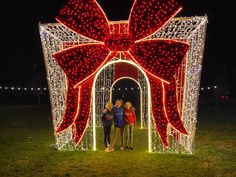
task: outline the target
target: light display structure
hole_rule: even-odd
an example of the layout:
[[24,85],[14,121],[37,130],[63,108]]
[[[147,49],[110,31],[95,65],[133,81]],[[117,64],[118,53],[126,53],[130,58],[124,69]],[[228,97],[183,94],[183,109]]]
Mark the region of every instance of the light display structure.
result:
[[[147,87],[148,83],[143,74],[142,70],[139,67],[139,77],[138,81],[143,89],[143,114],[148,114],[149,119],[143,119],[143,120],[148,132],[148,152],[163,152],[186,153],[192,154],[194,150],[194,140],[196,127],[198,98],[203,55],[207,20],[206,16],[201,17],[187,17],[173,18],[159,31],[150,37],[153,39],[172,39],[180,41],[187,41],[190,45],[187,55],[180,66],[175,76],[176,79],[178,107],[182,120],[189,135],[184,135],[176,131],[169,126],[168,128],[169,148],[164,148],[159,137],[156,133],[155,126],[148,107],[148,99],[149,95]],[[96,123],[99,118],[101,109],[104,105],[105,101],[109,100],[110,96],[110,89],[114,81],[113,78],[114,62],[129,62],[129,64],[135,64],[120,56],[121,57],[116,57],[100,70],[96,77],[94,90],[93,91],[93,101],[91,107],[91,116],[84,135],[78,146],[75,146],[73,139],[73,126],[59,134],[56,133],[56,129],[61,122],[65,111],[66,88],[66,77],[62,70],[52,56],[54,53],[72,46],[85,43],[93,43],[93,41],[77,34],[61,24],[57,23],[52,23],[48,24],[39,24],[40,35],[43,49],[48,82],[49,87],[53,121],[56,144],[57,149],[62,150],[72,150],[76,149],[81,150],[96,150]],[[115,22],[110,22],[110,28],[115,26],[119,28],[119,25],[127,23],[126,21],[119,21]]]

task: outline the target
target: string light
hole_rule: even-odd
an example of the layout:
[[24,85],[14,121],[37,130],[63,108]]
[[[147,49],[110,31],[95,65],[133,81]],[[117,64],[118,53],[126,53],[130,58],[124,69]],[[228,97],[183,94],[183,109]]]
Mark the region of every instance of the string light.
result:
[[[67,76],[68,84],[72,87],[78,87],[84,81],[91,77],[93,73],[97,72],[100,67],[107,61],[112,58],[110,53],[124,52],[123,54],[128,58],[134,61],[143,68],[145,72],[149,73],[150,77],[155,76],[155,79],[166,80],[165,83],[174,75],[189,47],[187,43],[180,42],[172,40],[154,40],[140,41],[155,32],[160,28],[181,9],[180,5],[174,0],[165,1],[160,0],[158,6],[157,6],[155,1],[151,0],[147,5],[145,1],[135,1],[130,14],[129,25],[129,34],[109,34],[109,24],[104,13],[95,1],[91,0],[87,2],[88,6],[79,6],[79,4],[83,2],[79,0],[70,0],[66,6],[62,9],[56,19],[71,29],[84,36],[104,43],[80,45],[58,52],[52,56],[56,59],[56,60]],[[69,125],[72,125],[72,120],[78,120],[74,113],[78,110],[73,106],[80,103],[75,100],[75,98],[71,99],[73,90],[74,94],[78,90],[68,89],[67,96],[67,107],[63,121],[57,130],[58,133],[67,129]],[[147,10],[148,14],[144,14],[152,18],[145,19],[143,10]],[[155,109],[156,105],[152,103],[153,111],[160,111],[160,109]],[[96,19],[96,25],[91,24],[92,18]],[[139,24],[146,24],[146,28],[142,28]],[[164,130],[157,129],[157,134]],[[166,140],[162,139],[163,143],[167,146],[169,145],[165,143]],[[81,136],[76,143],[77,144],[81,140]],[[174,101],[175,100],[171,99],[165,102]],[[89,114],[89,109],[86,110],[88,116]],[[69,103],[72,99],[74,103]],[[158,119],[155,115],[153,119]],[[181,122],[180,116],[178,121]],[[174,127],[178,130],[179,127]],[[180,113],[176,112],[174,115]]]
[[[26,90],[24,91],[28,90],[25,86],[24,88],[18,87],[11,87],[7,86],[3,87],[1,85],[0,89],[3,89],[8,90],[8,89],[13,91],[17,91]],[[46,91],[48,89],[46,88],[30,88],[30,90],[38,90],[38,91],[42,90]]]
[[[154,5],[155,1],[151,1],[146,5],[143,4],[144,1],[135,1],[130,15],[128,29],[129,35],[116,35],[110,34],[106,24],[107,20],[104,13],[95,1],[87,1],[88,5],[87,10],[92,8],[94,13],[86,12],[78,16],[80,6],[75,6],[79,1],[71,0],[66,7],[62,10],[57,18],[58,21],[63,23],[81,36],[81,44],[83,41],[98,42],[94,44],[79,45],[62,51],[60,51],[62,43],[53,37],[49,38],[46,34],[47,30],[56,30],[55,25],[52,29],[48,29],[40,33],[43,38],[50,41],[43,41],[43,45],[47,44],[49,48],[53,45],[53,51],[44,51],[46,58],[51,58],[52,54],[56,52],[54,57],[61,68],[68,78],[62,84],[67,84],[67,96],[66,108],[64,118],[60,117],[55,125],[63,128],[56,131],[60,133],[66,132],[71,125],[79,126],[77,119],[79,107],[74,107],[69,103],[72,96],[78,93],[78,89],[88,82],[89,79],[93,79],[93,75],[106,63],[115,56],[117,52],[122,52],[129,59],[136,63],[143,70],[148,74],[148,78],[154,82],[160,82],[162,87],[160,91],[165,98],[159,99],[163,101],[161,108],[155,105],[153,101],[152,105],[154,120],[159,121],[158,113],[164,112],[164,117],[159,120],[166,121],[167,125],[170,123],[175,129],[184,134],[187,134],[180,119],[178,111],[174,86],[167,85],[174,85],[173,76],[180,65],[183,58],[188,48],[188,44],[182,40],[175,41],[170,39],[166,40],[160,39],[155,32],[164,26],[181,8],[174,0],[164,2],[160,1],[158,7]],[[157,11],[160,16],[164,17],[163,19],[154,17],[154,27],[148,25],[142,30],[137,20],[131,20],[136,17],[132,13],[135,9],[139,14],[143,9],[150,8],[149,12]],[[78,130],[73,128],[75,137],[75,142],[79,143],[85,132],[85,128],[84,124],[88,122],[89,114],[89,108],[88,105],[86,111],[87,118],[82,116],[81,129]],[[168,146],[167,136],[161,136],[168,133],[166,124],[160,127],[155,123],[157,131],[161,138],[164,145]],[[185,111],[187,103],[183,102],[183,119],[186,123],[187,116],[185,114],[189,111]],[[160,48],[159,55],[155,55],[158,58],[153,58],[155,53],[154,48],[159,46],[164,48]],[[94,16],[96,20],[97,25],[90,25],[90,19]],[[152,35],[156,35],[155,40],[145,39],[143,38]],[[188,39],[190,35],[185,37],[185,40],[189,42],[193,45],[191,42],[192,38]],[[67,118],[68,110],[72,111],[71,118]],[[76,99],[71,101],[75,105],[80,105]],[[192,82],[200,79],[197,73]],[[142,60],[140,56],[142,53],[148,61]],[[59,75],[60,80],[64,80],[63,73]],[[198,55],[203,52],[199,52],[196,56],[195,60],[199,59]],[[88,94],[85,100],[90,101],[90,97]],[[186,93],[191,89],[185,86]],[[90,57],[94,57],[94,62],[91,62]],[[160,63],[154,66],[155,60]],[[191,142],[191,137],[187,138],[188,142]],[[154,54],[149,54],[148,49],[153,49],[149,50]],[[52,39],[55,43],[49,44]],[[65,40],[62,36],[59,40]],[[128,43],[124,45],[124,39]],[[163,56],[168,59],[162,60]],[[200,25],[204,26],[206,21]],[[90,38],[86,40],[83,36]],[[191,147],[186,144],[187,149]],[[69,18],[73,20],[70,21],[66,20]],[[194,83],[196,88],[198,83]],[[140,15],[136,18],[142,18]],[[160,67],[158,70],[154,67]],[[192,129],[186,128],[192,132]],[[63,30],[68,31],[65,27]],[[167,50],[163,46],[167,46]],[[78,69],[82,69],[80,73]],[[193,104],[197,104],[194,100]],[[166,14],[161,16],[161,13]],[[151,30],[146,30],[147,27]],[[51,77],[48,77],[50,82]],[[186,74],[187,78],[190,76]],[[185,102],[187,100],[185,95]],[[144,52],[140,52],[142,49]],[[63,136],[58,134],[57,136]],[[133,30],[132,28],[138,29]],[[167,5],[162,5],[166,3]],[[49,68],[53,70],[54,68]]]

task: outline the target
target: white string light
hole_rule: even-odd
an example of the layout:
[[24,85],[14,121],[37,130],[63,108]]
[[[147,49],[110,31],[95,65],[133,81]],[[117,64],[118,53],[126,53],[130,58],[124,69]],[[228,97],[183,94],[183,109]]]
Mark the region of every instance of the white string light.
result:
[[[176,140],[172,137],[168,149],[163,148],[163,146],[156,132],[154,123],[152,120],[147,128],[151,133],[149,144],[149,151],[156,152],[173,152],[192,153],[194,145],[193,145],[195,134],[197,118],[197,105],[200,82],[200,74],[202,62],[206,27],[207,21],[207,17],[189,17],[184,18],[174,18],[167,23],[162,29],[149,38],[156,39],[173,39],[182,41],[186,41],[190,43],[190,49],[188,52],[186,61],[182,65],[180,71],[185,70],[184,74],[183,86],[178,80],[176,84],[181,86],[180,92],[182,95],[183,102],[180,110],[184,124],[190,136],[185,136],[177,132],[175,132],[179,138]],[[63,25],[57,23],[53,24],[40,24],[40,33],[44,54],[46,68],[51,100],[53,117],[54,131],[56,130],[57,126],[61,123],[65,109],[66,87],[66,82],[64,73],[53,58],[52,55],[56,52],[65,49],[65,44],[68,47],[82,43],[92,43],[95,42],[78,35]],[[56,145],[59,150],[69,150],[78,149],[83,150],[96,149],[96,137],[95,121],[89,123],[87,130],[79,146],[75,147],[73,141],[73,128],[70,128],[62,133],[56,134]],[[99,102],[96,101],[96,105],[91,105],[96,112],[92,112],[91,115],[100,116],[96,114],[100,111],[102,103],[106,98],[102,98],[106,92],[107,88],[109,90],[113,81],[113,77],[112,73],[115,68],[111,67],[108,70],[104,70],[103,75],[106,78],[110,77],[110,79],[98,78],[97,83],[101,83],[98,88],[97,95]],[[173,137],[173,132],[169,127],[168,134],[169,136]],[[103,92],[99,92],[104,85],[105,82],[105,89]],[[106,74],[110,74],[107,77]]]

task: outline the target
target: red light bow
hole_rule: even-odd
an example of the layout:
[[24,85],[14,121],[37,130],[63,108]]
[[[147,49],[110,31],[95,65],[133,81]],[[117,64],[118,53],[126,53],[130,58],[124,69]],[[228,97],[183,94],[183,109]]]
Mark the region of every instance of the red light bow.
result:
[[57,134],[73,125],[75,126],[74,141],[79,143],[85,131],[87,123],[89,119],[92,87],[95,75],[102,66],[113,58],[118,52],[122,52],[127,58],[133,61],[137,64],[144,70],[148,77],[151,88],[152,115],[155,122],[157,132],[162,140],[164,145],[168,147],[167,125],[169,124],[183,134],[187,134],[180,117],[177,106],[174,74],[179,66],[189,47],[189,45],[183,42],[162,39],[150,40],[146,39],[162,27],[183,8],[174,0],[135,0],[129,16],[128,34],[110,34],[109,23],[105,14],[101,8],[95,0],[69,0],[68,4],[62,9],[56,19],[63,24],[80,35],[84,36],[93,40],[97,41],[97,43],[80,45],[64,50],[60,51],[54,55],[54,57],[67,76],[67,90],[66,109],[62,122],[57,129]]

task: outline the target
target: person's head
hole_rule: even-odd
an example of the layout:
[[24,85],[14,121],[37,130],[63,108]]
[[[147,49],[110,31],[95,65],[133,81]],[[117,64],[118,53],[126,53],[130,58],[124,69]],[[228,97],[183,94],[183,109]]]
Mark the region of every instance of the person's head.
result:
[[123,102],[122,100],[118,99],[117,99],[115,104],[116,108],[117,106],[118,108],[122,106]]
[[127,101],[125,104],[125,108],[129,110],[130,109],[132,105],[131,102]]
[[105,108],[110,111],[112,110],[113,104],[111,102],[108,102],[105,104]]

